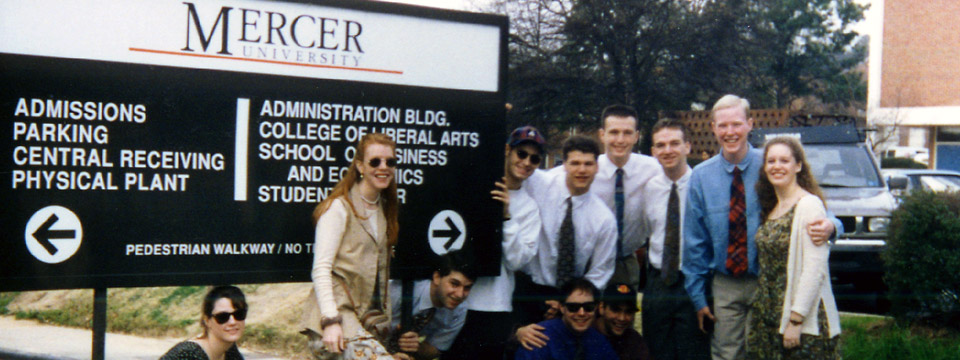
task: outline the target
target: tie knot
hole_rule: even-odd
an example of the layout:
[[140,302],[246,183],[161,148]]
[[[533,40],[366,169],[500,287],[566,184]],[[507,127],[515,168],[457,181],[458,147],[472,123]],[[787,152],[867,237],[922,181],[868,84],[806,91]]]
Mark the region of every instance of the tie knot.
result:
[[618,175],[622,175],[624,174],[624,170],[623,169],[618,167],[615,172]]
[[741,175],[741,171],[739,167],[737,166],[735,166],[733,170],[733,175],[737,177],[739,177]]

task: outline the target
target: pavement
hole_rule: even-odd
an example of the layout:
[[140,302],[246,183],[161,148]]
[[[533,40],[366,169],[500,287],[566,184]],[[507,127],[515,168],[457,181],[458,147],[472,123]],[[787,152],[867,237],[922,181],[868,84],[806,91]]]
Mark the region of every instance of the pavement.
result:
[[[12,316],[0,316],[0,360],[5,360],[90,359],[92,354],[92,330],[62,327],[42,324],[31,320],[17,320]],[[147,338],[123,334],[107,333],[105,343],[105,359],[156,360],[177,343],[185,339],[165,339]],[[241,349],[244,358],[250,360],[287,360],[287,358]]]

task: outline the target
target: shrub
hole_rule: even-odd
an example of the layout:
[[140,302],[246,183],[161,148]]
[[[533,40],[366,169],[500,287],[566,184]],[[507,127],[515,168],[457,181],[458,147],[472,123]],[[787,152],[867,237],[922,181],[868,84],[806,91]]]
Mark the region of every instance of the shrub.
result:
[[881,168],[886,169],[891,169],[895,168],[904,169],[927,169],[928,166],[908,158],[885,157],[881,159]]
[[892,213],[887,246],[882,255],[886,269],[884,279],[889,287],[892,304],[892,313],[899,321],[918,322],[939,326],[960,326],[960,257],[960,193],[936,193],[924,191],[915,191],[904,197],[900,207]]

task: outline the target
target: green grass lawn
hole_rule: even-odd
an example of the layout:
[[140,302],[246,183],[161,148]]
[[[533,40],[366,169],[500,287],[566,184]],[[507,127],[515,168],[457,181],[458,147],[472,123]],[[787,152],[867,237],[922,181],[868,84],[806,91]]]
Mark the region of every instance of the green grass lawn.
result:
[[863,316],[845,314],[841,316],[843,358],[847,360],[868,359],[874,360],[889,359],[913,359],[936,360],[960,359],[960,333],[955,331],[932,329],[915,326],[906,328],[896,323],[890,318],[871,316]]

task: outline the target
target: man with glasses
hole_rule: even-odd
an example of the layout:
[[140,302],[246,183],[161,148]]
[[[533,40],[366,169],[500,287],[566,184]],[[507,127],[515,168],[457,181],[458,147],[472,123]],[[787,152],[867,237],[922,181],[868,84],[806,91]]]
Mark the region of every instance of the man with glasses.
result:
[[542,360],[594,360],[600,360],[619,359],[607,339],[593,326],[597,304],[598,291],[591,281],[580,278],[576,278],[564,284],[561,291],[564,295],[562,304],[560,308],[561,318],[549,320],[537,324],[543,328],[543,333],[550,338],[544,347],[532,348],[525,347],[518,350],[515,356],[517,360],[537,359]]
[[505,344],[515,325],[511,302],[515,285],[514,272],[522,268],[535,256],[541,224],[539,211],[535,202],[522,188],[524,181],[533,174],[542,160],[544,138],[537,129],[531,126],[523,126],[512,131],[505,146],[505,172],[502,183],[497,181],[495,190],[491,191],[492,198],[504,204],[502,236],[502,258],[499,276],[479,277],[476,282],[465,304],[468,310],[466,323],[444,359],[500,359],[503,355]]
[[[405,324],[395,344],[391,342],[390,346],[406,353],[413,355],[414,359],[435,359],[450,347],[464,323],[467,310],[461,304],[467,299],[476,278],[476,270],[461,255],[458,251],[453,251],[441,256],[438,268],[430,279],[421,280],[413,282],[412,301],[412,324]],[[390,280],[390,299],[392,303],[392,326],[398,329],[402,316],[402,303],[403,283],[398,280]]]

